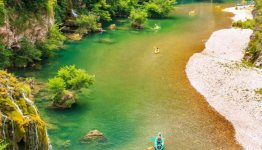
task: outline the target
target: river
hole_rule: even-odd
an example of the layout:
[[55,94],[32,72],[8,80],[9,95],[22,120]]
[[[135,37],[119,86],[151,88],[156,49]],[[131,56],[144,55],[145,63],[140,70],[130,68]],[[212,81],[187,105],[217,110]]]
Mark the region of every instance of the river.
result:
[[[166,150],[181,149],[241,149],[234,137],[234,130],[232,125],[210,107],[204,99],[190,84],[185,73],[185,66],[190,56],[194,53],[202,51],[205,42],[214,30],[230,27],[231,22],[230,18],[231,14],[223,12],[217,6],[225,7],[229,4],[192,3],[177,6],[171,17],[166,19],[152,19],[148,21],[147,27],[153,27],[155,23],[162,27],[160,31],[155,31],[149,28],[141,31],[130,30],[125,20],[115,20],[119,30],[90,35],[78,42],[67,42],[65,49],[59,51],[56,56],[50,59],[39,69],[20,70],[19,74],[25,76],[32,76],[43,81],[55,75],[56,71],[62,66],[75,64],[79,68],[84,69],[89,73],[95,75],[95,84],[88,90],[84,90],[79,96],[78,104],[69,110],[54,110],[46,109],[48,102],[43,101],[41,97],[35,98],[41,115],[49,124],[49,133],[54,150],[66,149],[60,146],[65,140],[70,140],[71,144],[67,149],[74,150],[145,150],[154,143],[149,139],[161,131],[167,139]],[[104,133],[108,141],[104,143],[82,144],[78,140],[92,129],[97,129]],[[188,11],[196,10],[196,16],[188,16]],[[152,53],[156,46],[161,50],[159,54]]]

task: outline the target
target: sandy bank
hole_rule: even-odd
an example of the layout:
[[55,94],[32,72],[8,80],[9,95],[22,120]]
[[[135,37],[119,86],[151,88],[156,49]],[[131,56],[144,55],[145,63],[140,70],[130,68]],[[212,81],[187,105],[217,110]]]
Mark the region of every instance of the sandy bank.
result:
[[[223,29],[213,33],[205,45],[207,47],[200,53],[194,54],[190,59],[186,67],[186,73],[193,87],[203,95],[211,106],[232,123],[236,131],[236,140],[246,149],[262,149],[262,95],[256,94],[255,90],[262,87],[262,69],[248,68],[243,66],[241,62],[244,53],[244,49],[247,47],[252,30],[244,29]],[[236,20],[244,20],[247,18],[249,13],[242,13],[248,10],[242,10],[233,12],[237,15],[233,18],[239,18]]]

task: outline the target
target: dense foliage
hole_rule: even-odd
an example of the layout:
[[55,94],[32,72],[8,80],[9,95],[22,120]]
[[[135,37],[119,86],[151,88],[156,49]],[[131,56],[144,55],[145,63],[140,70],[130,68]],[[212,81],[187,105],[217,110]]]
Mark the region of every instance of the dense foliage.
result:
[[66,38],[62,33],[60,30],[58,25],[56,24],[54,24],[50,29],[47,35],[47,39],[43,42],[38,43],[37,46],[42,52],[44,54],[41,56],[45,57],[49,57],[52,53],[54,49],[55,50],[63,47],[63,44],[66,39]]
[[164,17],[168,16],[168,15],[173,8],[173,6],[175,3],[175,1],[173,0],[150,0],[149,2],[145,2],[145,7],[147,11],[148,15],[148,17]]
[[11,51],[4,46],[0,40],[0,61],[1,59],[0,64],[0,69],[1,69],[11,66],[11,58],[12,54]]
[[0,26],[4,24],[5,20],[6,11],[4,5],[4,1],[2,0],[0,0]]
[[132,9],[132,10],[130,14],[129,18],[131,21],[131,23],[132,27],[137,28],[143,28],[144,23],[147,21],[147,15],[146,11],[141,10],[137,9],[139,10],[135,9]]
[[255,20],[249,19],[243,22],[241,21],[234,22],[232,26],[235,27],[237,27],[247,29],[254,29],[254,28],[256,24],[255,25]]
[[13,52],[13,56],[14,66],[19,67],[26,67],[30,64],[32,64],[36,61],[40,61],[41,59],[41,51],[38,49],[31,43],[25,38],[23,38],[20,44],[21,44],[20,48],[14,49]]
[[259,63],[255,64],[258,66],[262,66],[262,53],[261,55],[262,49],[262,1],[258,0],[256,0],[256,7],[254,13],[255,24],[253,36],[252,34],[251,39],[247,49],[246,50],[245,56],[244,59],[248,61],[253,63],[257,61]]
[[3,143],[5,142],[2,140],[0,140],[0,150],[5,150],[5,149],[7,146],[8,145]]
[[[59,0],[55,8],[55,12],[68,12],[65,14],[69,14],[69,17],[62,14],[56,15],[56,18],[60,23],[63,19],[65,21],[69,19],[72,20],[72,17],[74,17],[73,10],[76,11],[81,18],[80,20],[85,20],[85,24],[93,24],[95,20],[91,19],[84,19],[91,14],[95,16],[97,22],[102,21],[111,21],[113,17],[123,17],[128,18],[126,17],[132,18],[131,21],[132,26],[135,27],[134,24],[138,25],[139,21],[140,22],[144,23],[144,18],[151,17],[149,18],[156,17],[165,17],[169,15],[170,11],[174,8],[175,0],[84,0],[80,2],[78,1],[69,1],[67,5],[64,0]],[[89,30],[93,31],[92,29]],[[79,18],[78,21],[79,23]]]
[[88,74],[83,70],[82,69],[78,69],[74,66],[65,66],[58,71],[57,75],[53,78],[49,79],[48,84],[48,88],[52,91],[53,95],[53,105],[58,107],[67,108],[71,107],[71,105],[75,103],[76,96],[78,92],[80,92],[81,89],[86,88],[93,84],[94,80],[93,77]]
[[88,14],[90,15],[80,15],[76,20],[76,22],[79,27],[78,32],[81,33],[88,33],[90,31],[96,31],[98,29],[97,22],[97,16],[93,14]]

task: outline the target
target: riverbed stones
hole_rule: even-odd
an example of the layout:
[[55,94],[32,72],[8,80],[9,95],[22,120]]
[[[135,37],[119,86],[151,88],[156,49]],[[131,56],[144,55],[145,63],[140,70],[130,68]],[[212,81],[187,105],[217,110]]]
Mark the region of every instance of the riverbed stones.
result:
[[82,143],[88,143],[93,141],[98,142],[102,142],[106,141],[106,139],[103,134],[103,133],[97,130],[91,130],[91,131],[81,138],[80,141]]

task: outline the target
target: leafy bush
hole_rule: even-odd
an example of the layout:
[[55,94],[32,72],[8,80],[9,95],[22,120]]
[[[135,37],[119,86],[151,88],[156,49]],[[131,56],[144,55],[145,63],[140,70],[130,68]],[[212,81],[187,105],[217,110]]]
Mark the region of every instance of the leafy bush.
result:
[[3,43],[0,42],[0,61],[1,59],[0,64],[0,69],[3,69],[7,67],[11,66],[11,61],[10,59],[12,55],[11,51],[4,46]]
[[81,28],[79,29],[82,29],[81,33],[88,32],[89,30],[94,31],[96,31],[98,29],[97,24],[97,16],[93,14],[88,14],[90,15],[80,15],[76,20],[77,25]]
[[59,48],[63,47],[63,44],[66,39],[66,38],[62,33],[59,28],[57,24],[54,24],[50,29],[47,35],[47,39],[43,42],[37,44],[37,48],[38,46],[39,50],[40,48],[43,54],[43,57],[47,57],[51,55],[53,50],[59,49]]
[[5,145],[3,140],[0,140],[0,150],[5,150],[7,146],[7,145],[6,143]]
[[111,20],[111,15],[109,11],[111,6],[108,4],[106,0],[100,0],[94,3],[89,1],[89,3],[87,2],[86,4],[91,6],[92,8],[89,10],[93,13],[97,16],[98,16],[98,19],[100,19],[104,21],[111,21],[112,19]]
[[35,63],[33,62],[38,61],[42,60],[40,58],[42,54],[40,50],[36,48],[35,47],[35,46],[25,38],[23,38],[20,44],[21,44],[21,47],[13,50],[13,57],[14,65],[17,67],[26,67],[30,64]]
[[134,7],[134,5],[131,0],[119,0],[117,1],[110,1],[110,5],[111,5],[110,9],[110,13],[114,16],[119,17],[128,17],[132,8]]
[[61,0],[57,1],[57,2],[54,7],[55,15],[55,19],[56,23],[60,23],[59,24],[63,23],[64,19],[65,20],[67,13],[66,15],[67,11],[67,0]]
[[48,84],[48,88],[56,94],[58,93],[62,93],[65,89],[65,84],[64,80],[58,77],[54,77],[54,78],[49,79]]
[[234,22],[232,26],[235,27],[247,29],[254,29],[255,25],[256,25],[255,20],[251,19],[249,19],[243,22],[241,21]]
[[143,10],[139,9],[132,9],[131,13],[130,14],[129,18],[131,22],[131,24],[133,28],[139,28],[137,29],[142,28],[144,27],[142,26],[146,23],[147,19],[147,12]]
[[76,94],[75,93],[80,91],[81,89],[86,88],[93,84],[94,80],[93,77],[88,74],[83,70],[82,69],[78,69],[74,66],[65,66],[58,71],[57,75],[53,78],[49,79],[49,80],[47,84],[49,89],[53,92],[54,96],[53,99],[53,103],[54,105],[58,105],[66,108],[71,107],[72,104],[75,103],[75,98]]
[[150,0],[150,1],[145,3],[145,7],[147,11],[148,15],[148,17],[164,17],[168,16],[168,15],[172,9],[174,9],[175,0]]
[[2,0],[0,0],[0,26],[2,26],[4,24],[5,20],[6,11],[4,5],[4,1]]
[[77,69],[74,65],[72,66],[66,66],[60,69],[57,74],[57,77],[62,79],[64,80],[66,89],[75,90],[79,90],[83,88],[86,88],[90,87],[88,86],[93,84],[93,77],[87,74],[84,70],[80,69]]

